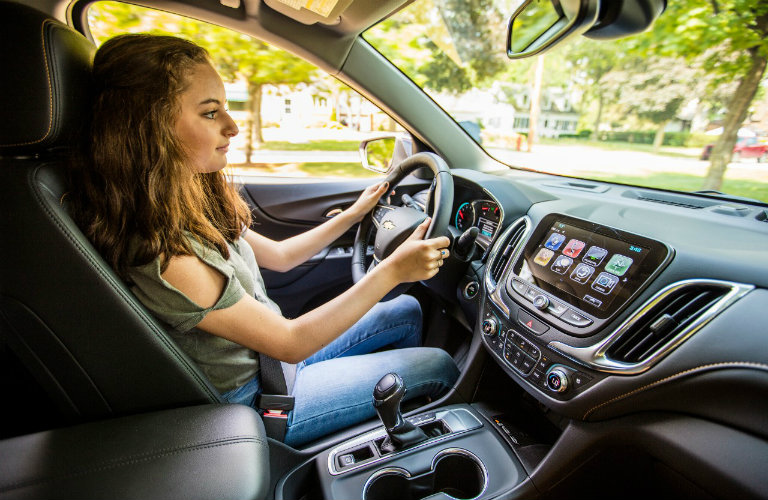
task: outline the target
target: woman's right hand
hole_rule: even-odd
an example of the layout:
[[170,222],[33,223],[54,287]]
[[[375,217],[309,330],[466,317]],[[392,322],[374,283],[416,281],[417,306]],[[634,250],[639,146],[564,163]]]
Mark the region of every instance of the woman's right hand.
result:
[[448,258],[449,252],[448,248],[450,241],[446,236],[442,236],[425,240],[422,239],[427,232],[431,219],[427,217],[398,248],[379,265],[386,268],[388,272],[391,272],[398,283],[413,282],[429,279],[437,273],[442,265],[444,260]]

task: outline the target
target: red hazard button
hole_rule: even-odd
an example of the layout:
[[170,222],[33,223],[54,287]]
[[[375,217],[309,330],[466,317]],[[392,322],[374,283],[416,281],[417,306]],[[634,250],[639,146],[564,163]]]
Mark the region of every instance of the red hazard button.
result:
[[537,335],[540,335],[549,329],[549,326],[525,311],[520,309],[517,316],[518,321],[530,331]]

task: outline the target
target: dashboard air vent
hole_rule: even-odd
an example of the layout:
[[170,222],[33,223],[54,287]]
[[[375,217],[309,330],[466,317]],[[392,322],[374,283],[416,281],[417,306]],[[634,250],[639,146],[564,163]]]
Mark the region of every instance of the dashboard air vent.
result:
[[607,357],[613,360],[626,363],[639,363],[649,358],[668,342],[676,337],[730,292],[730,288],[709,284],[697,283],[682,287],[667,295],[631,326],[610,346],[606,353]]
[[521,220],[516,222],[506,231],[502,242],[497,253],[489,258],[490,277],[494,285],[499,282],[513,254],[515,249],[520,242],[528,226],[526,220]]

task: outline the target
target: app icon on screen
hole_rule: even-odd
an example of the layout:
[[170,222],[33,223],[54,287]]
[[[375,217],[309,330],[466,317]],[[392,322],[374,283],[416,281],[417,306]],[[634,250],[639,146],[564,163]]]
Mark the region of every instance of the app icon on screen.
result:
[[551,267],[553,271],[559,274],[564,274],[568,269],[573,261],[572,258],[562,255],[555,260]]
[[594,272],[594,267],[588,265],[583,263],[579,263],[571,274],[570,278],[575,281],[582,284],[587,282]]
[[591,285],[592,289],[606,295],[610,293],[618,282],[619,278],[618,277],[606,272],[601,272]]
[[618,254],[614,254],[611,258],[606,265],[606,271],[615,274],[616,276],[620,276],[624,275],[633,262],[632,258]]
[[558,233],[552,233],[545,244],[545,247],[554,250],[558,250],[562,244],[565,240],[565,235]]
[[570,257],[575,258],[578,256],[585,246],[585,243],[579,240],[571,239],[568,243],[562,253]]
[[602,261],[607,254],[607,250],[603,248],[595,246],[591,246],[583,257],[582,261],[588,264],[595,266],[599,266]]
[[554,252],[546,248],[542,248],[538,253],[534,259],[535,263],[542,266],[546,266],[554,254]]

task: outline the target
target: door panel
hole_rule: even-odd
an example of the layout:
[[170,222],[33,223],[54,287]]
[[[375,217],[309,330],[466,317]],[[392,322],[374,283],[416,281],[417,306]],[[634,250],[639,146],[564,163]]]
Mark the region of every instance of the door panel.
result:
[[[278,240],[285,239],[310,229],[327,220],[325,214],[334,209],[345,209],[353,203],[364,188],[377,181],[370,179],[331,180],[323,179],[268,178],[239,178],[242,185],[241,193],[252,209],[253,219],[251,229],[267,237]],[[303,264],[286,273],[262,270],[269,296],[278,303],[286,317],[295,317],[337,295],[351,285],[351,251],[356,228],[352,229],[329,248],[325,249]]]
[[[253,219],[251,229],[267,237],[277,240],[282,240],[308,230],[327,220],[325,215],[334,209],[345,209],[355,201],[364,188],[382,179],[318,179],[253,177],[236,179],[242,184],[241,193],[252,209]],[[330,247],[323,250],[305,263],[286,273],[262,270],[263,275],[269,296],[280,306],[285,316],[294,317],[329,300],[351,286],[351,257],[356,228],[355,226]],[[398,199],[402,193],[413,194],[429,186],[430,181],[409,176],[397,188],[393,200]]]

